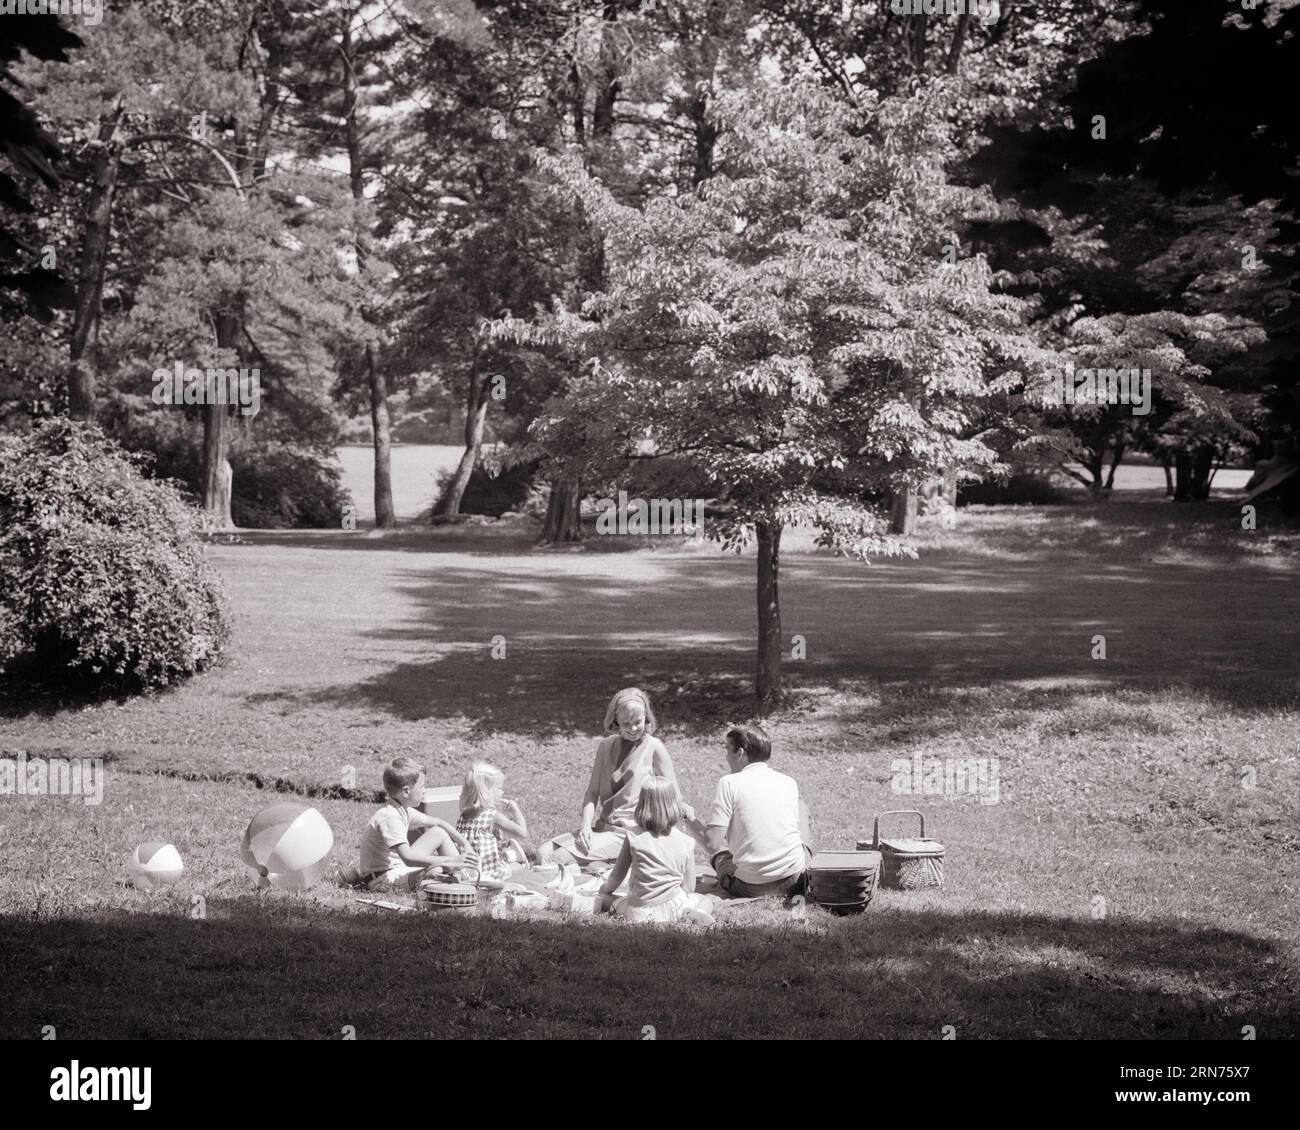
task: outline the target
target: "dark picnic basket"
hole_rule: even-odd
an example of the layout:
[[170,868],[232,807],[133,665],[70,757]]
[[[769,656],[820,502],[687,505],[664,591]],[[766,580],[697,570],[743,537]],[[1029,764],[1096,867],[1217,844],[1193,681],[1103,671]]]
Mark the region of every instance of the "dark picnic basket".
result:
[[[881,881],[884,886],[901,890],[918,890],[943,887],[945,846],[936,840],[926,837],[924,816],[917,810],[888,810],[875,817],[872,841],[858,841],[858,849],[880,851],[882,858],[882,870]],[[915,838],[880,839],[880,823],[882,818],[890,815],[916,815],[920,822],[920,835]]]
[[809,865],[807,892],[811,901],[828,909],[835,914],[843,915],[861,913],[873,898],[878,885],[881,867],[881,853],[871,850],[851,851],[827,851],[815,853]]
[[478,906],[478,888],[476,884],[444,880],[435,878],[422,881],[418,893],[418,903],[423,910],[467,910]]
[[475,871],[475,879],[473,883],[457,881],[451,876],[442,876],[425,879],[419,885],[416,902],[423,910],[447,910],[452,909],[465,911],[479,906],[485,897],[498,893],[505,885],[501,881],[482,878],[473,864],[462,864],[457,869],[466,869]]

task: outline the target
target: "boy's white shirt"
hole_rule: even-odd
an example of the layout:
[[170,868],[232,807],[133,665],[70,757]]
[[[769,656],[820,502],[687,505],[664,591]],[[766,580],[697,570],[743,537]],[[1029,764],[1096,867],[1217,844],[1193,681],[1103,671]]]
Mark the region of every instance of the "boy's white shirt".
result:
[[[409,827],[413,811],[390,797],[372,816],[368,822],[359,854],[358,869],[364,872],[386,871],[398,866],[405,866],[395,849],[399,844],[408,841],[405,829]],[[372,829],[377,829],[382,833],[384,858],[380,861],[378,845],[372,842]],[[393,822],[400,815],[406,819],[400,836]],[[387,813],[393,814],[384,820]]]
[[[409,829],[412,825],[418,827],[445,826],[446,822],[429,816],[419,810],[389,796],[380,808],[375,811],[367,825],[355,867],[362,874],[377,872],[402,874],[422,869],[405,863],[395,849],[402,843],[409,843]],[[372,855],[367,857],[365,838],[377,818],[388,810],[405,816],[405,827],[399,839],[395,827],[385,841],[386,857],[384,863],[380,865],[377,851],[372,847]]]

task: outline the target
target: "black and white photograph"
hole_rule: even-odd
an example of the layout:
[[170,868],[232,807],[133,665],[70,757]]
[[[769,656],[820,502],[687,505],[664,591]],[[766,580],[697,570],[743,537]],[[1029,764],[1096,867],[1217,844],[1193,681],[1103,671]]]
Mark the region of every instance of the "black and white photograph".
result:
[[[376,1042],[351,1076],[474,1070],[470,1041],[863,1041],[865,1096],[1032,1042],[1005,1111],[1037,1109],[1033,1085],[1088,1110],[1259,1107],[1255,1058],[1300,1035],[1300,0],[0,0],[0,967],[0,1040],[41,1046],[22,1088],[38,1105],[162,1112],[221,1041],[286,1113],[291,1076],[327,1105],[334,1065],[295,1051],[272,1076],[254,1042]],[[762,1068],[692,1057],[720,1099]]]

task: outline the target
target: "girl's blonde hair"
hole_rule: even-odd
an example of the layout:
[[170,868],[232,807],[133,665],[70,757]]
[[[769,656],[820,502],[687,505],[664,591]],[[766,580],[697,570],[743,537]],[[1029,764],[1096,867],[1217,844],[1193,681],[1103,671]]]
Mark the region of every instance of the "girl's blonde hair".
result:
[[475,762],[467,773],[461,790],[459,803],[461,812],[473,809],[479,810],[491,807],[499,800],[504,787],[504,772],[487,762]]
[[636,822],[646,830],[657,836],[667,835],[681,819],[680,799],[676,783],[668,777],[656,775],[648,775],[643,782],[635,813]]
[[645,733],[654,734],[657,724],[655,714],[648,696],[638,688],[632,687],[623,689],[616,693],[610,701],[605,714],[604,725],[605,733],[618,729],[617,714],[622,705],[637,701],[645,707]]

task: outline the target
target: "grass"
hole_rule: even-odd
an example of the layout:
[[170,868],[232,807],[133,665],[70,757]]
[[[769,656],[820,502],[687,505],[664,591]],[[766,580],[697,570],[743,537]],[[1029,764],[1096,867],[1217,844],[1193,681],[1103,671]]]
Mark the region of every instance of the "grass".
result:
[[[1,798],[0,954],[21,955],[32,976],[10,986],[0,1036],[31,1036],[53,1023],[62,1037],[333,1036],[350,1023],[360,1037],[442,1035],[639,1038],[644,1024],[666,1037],[928,1037],[952,1023],[962,1038],[1234,1038],[1250,1023],[1262,1039],[1300,1035],[1296,990],[1300,953],[1300,721],[1297,717],[1300,594],[1293,580],[1300,540],[1261,514],[1260,531],[1243,533],[1231,503],[1183,508],[1138,495],[1105,505],[964,511],[957,531],[923,530],[921,560],[862,566],[813,553],[806,539],[790,536],[783,571],[784,636],[804,635],[808,659],[787,664],[792,705],[771,723],[779,766],[799,779],[822,847],[852,847],[879,810],[916,805],[947,848],[947,887],[934,894],[881,893],[866,915],[848,920],[771,905],[729,907],[715,931],[642,929],[542,913],[519,921],[379,914],[326,885],[301,895],[250,891],[236,855],[242,826],[271,796],[247,775],[310,791],[337,834],[336,858],[353,852],[384,762],[401,753],[422,759],[434,784],[454,782],[473,757],[501,764],[534,829],[548,835],[573,823],[606,699],[618,686],[637,682],[652,694],[688,800],[705,803],[722,769],[720,727],[748,715],[753,629],[753,561],[678,543],[541,553],[521,526],[359,533],[252,534],[212,550],[241,616],[226,665],[164,695],[79,705],[9,698],[0,719],[0,750],[107,757],[108,785],[100,808],[67,798]],[[896,760],[997,757],[1000,803],[895,794]],[[151,895],[124,886],[122,860],[138,841],[174,841],[188,868],[177,887]],[[351,766],[367,798],[350,799],[340,785]],[[506,637],[506,659],[491,659],[492,636]],[[1096,634],[1106,635],[1106,660],[1091,659]]]

